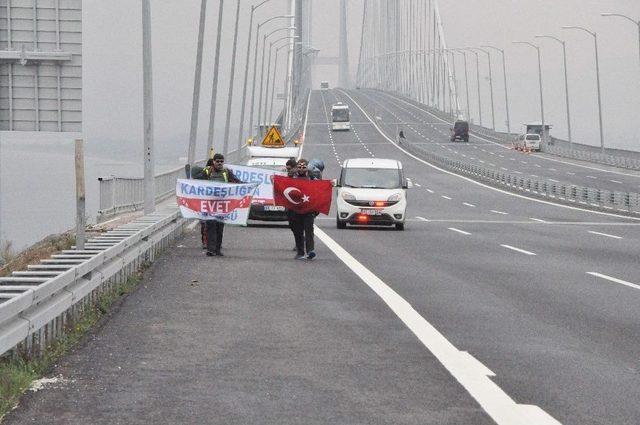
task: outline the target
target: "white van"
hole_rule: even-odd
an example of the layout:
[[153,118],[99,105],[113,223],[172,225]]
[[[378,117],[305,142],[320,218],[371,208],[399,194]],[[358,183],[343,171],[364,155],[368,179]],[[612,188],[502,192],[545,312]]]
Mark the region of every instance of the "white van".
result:
[[346,228],[347,224],[358,225],[381,225],[394,226],[398,230],[404,230],[406,210],[406,190],[409,186],[407,180],[405,179],[401,162],[393,159],[363,158],[346,159],[342,166],[339,180],[335,183],[338,188],[337,199],[337,215],[336,220],[337,228],[342,229]]
[[540,142],[541,144],[541,138],[539,134],[533,134],[523,134],[519,136],[516,140],[516,147],[522,149],[529,149],[535,151],[540,151],[541,149]]
[[329,88],[329,82],[327,81],[323,81],[320,83],[320,87],[322,91],[327,91]]

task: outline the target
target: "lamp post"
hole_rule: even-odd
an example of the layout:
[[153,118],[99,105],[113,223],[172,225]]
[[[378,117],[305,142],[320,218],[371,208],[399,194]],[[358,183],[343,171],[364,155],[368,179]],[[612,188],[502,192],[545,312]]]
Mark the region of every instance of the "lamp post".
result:
[[542,132],[541,137],[544,145],[546,142],[546,133],[544,112],[543,89],[542,77],[541,58],[541,54],[540,47],[532,43],[523,41],[514,41],[513,44],[524,44],[535,48],[537,52],[539,73],[539,79],[540,101],[540,108],[541,116]]
[[[258,119],[260,123],[266,123],[267,106],[268,98],[269,83],[271,67],[270,68],[271,60],[271,56],[273,45],[278,42],[292,37],[287,35],[280,38],[269,44],[267,64],[267,75],[265,81],[266,85],[264,95],[264,110],[261,104],[259,106]],[[288,30],[291,28],[281,28],[271,32],[268,36],[281,30]],[[260,102],[262,102],[262,93],[260,93]],[[262,88],[262,80],[261,82],[261,90]],[[262,73],[261,75],[261,81],[262,79]]]
[[[265,20],[261,22],[257,25],[256,36],[254,51],[254,60],[252,77],[253,81],[252,86],[251,100],[250,117],[249,122],[251,128],[253,125],[253,119],[255,102],[256,80],[257,68],[258,46],[258,42],[260,34],[261,27],[266,24],[276,19],[291,18],[294,16],[292,15],[278,15]],[[264,47],[263,45],[262,64],[264,66]],[[250,133],[253,134],[253,130],[254,129],[250,128]]]
[[214,141],[216,108],[217,104],[217,90],[219,75],[219,62],[221,38],[223,16],[224,4],[224,0],[220,0],[219,5],[217,27],[217,32],[215,54],[213,72],[214,70],[214,75],[212,87],[212,91],[209,122],[209,128],[207,142],[207,155],[210,156]]
[[463,50],[468,51],[474,54],[476,58],[476,69],[477,83],[478,101],[478,105],[479,111],[478,109],[479,119],[479,125],[482,126],[482,116],[481,93],[480,85],[479,62],[479,57],[478,52],[473,50],[473,49],[468,48],[464,48]]
[[473,48],[476,50],[486,54],[488,59],[489,80],[490,88],[490,96],[492,116],[492,129],[495,130],[495,116],[494,99],[493,90],[492,75],[491,56],[489,51],[483,49],[477,48]]
[[[238,136],[238,153],[242,145],[244,127],[244,123],[246,100],[247,85],[249,72],[250,51],[253,27],[253,18],[255,10],[271,0],[264,0],[256,5],[252,5],[251,8],[249,28],[246,53],[245,66],[245,72],[243,86],[243,91],[240,115],[239,131]],[[255,82],[255,65],[254,68],[254,72],[253,76]],[[257,44],[257,36],[256,38],[256,46]]]
[[506,69],[506,65],[505,54],[504,49],[501,49],[494,46],[484,45],[480,47],[492,49],[497,51],[502,54],[503,74],[504,79],[505,101],[506,117],[507,133],[511,133],[510,126],[510,116],[508,96],[508,90]]
[[597,89],[599,121],[601,152],[603,155],[605,152],[604,142],[603,123],[602,114],[601,91],[600,78],[599,61],[598,52],[597,33],[591,31],[583,27],[577,26],[563,26],[562,29],[575,29],[583,31],[587,33],[592,36],[594,40],[596,69]]
[[223,152],[225,156],[228,155],[228,147],[230,126],[231,110],[233,97],[234,81],[235,73],[236,55],[238,32],[238,27],[240,11],[240,4],[239,0],[236,5],[234,33],[230,74],[230,78],[227,97],[227,108],[225,122],[225,128],[223,140]]
[[[267,123],[271,116],[267,114],[267,109],[269,89],[269,81],[271,73],[271,64],[270,60],[273,47],[275,45],[281,41],[285,40],[289,40],[299,38],[298,36],[284,36],[270,43],[267,68],[266,88],[265,95],[264,110],[264,114],[262,122]],[[277,53],[280,47],[284,47],[288,45],[288,43],[281,46],[276,49],[276,58],[274,66],[273,85],[275,85],[275,68],[277,65]]]
[[[271,35],[281,31],[286,31],[291,29],[295,27],[281,27],[274,30],[268,33],[263,36],[262,51],[262,61],[260,79],[260,89],[258,107],[258,129],[261,130],[261,126],[262,110],[263,90],[264,76],[264,57],[266,45],[266,41]],[[268,60],[270,63],[270,55]],[[271,51],[269,48],[269,55]]]
[[562,45],[563,53],[564,70],[565,86],[566,114],[567,118],[568,140],[570,144],[570,148],[572,148],[572,136],[571,127],[570,110],[570,106],[568,84],[567,56],[566,51],[566,42],[554,36],[546,35],[536,35],[535,38],[545,38],[549,39],[554,40]]
[[[197,137],[200,96],[203,51],[204,37],[206,18],[206,8],[207,0],[201,0],[201,4],[199,20],[199,26],[197,44],[196,63],[195,67],[194,86],[190,126],[189,144],[187,158],[187,165],[188,163],[190,168],[195,160],[195,152]],[[190,170],[188,177],[190,177]]]
[[620,17],[628,20],[632,22],[637,25],[638,29],[638,36],[639,46],[638,44],[639,52],[639,60],[640,58],[640,20],[636,20],[628,16],[622,14],[612,13],[602,13],[601,16],[606,17]]
[[143,0],[142,2],[143,64],[143,111],[144,167],[144,214],[152,214],[155,210],[155,165],[153,109],[153,87],[152,64],[152,49],[150,0]]
[[468,121],[470,119],[469,88],[468,82],[467,61],[466,53],[464,50],[456,49],[450,49],[453,51],[462,54],[464,59],[464,71],[465,79],[466,99],[466,103],[467,117]]

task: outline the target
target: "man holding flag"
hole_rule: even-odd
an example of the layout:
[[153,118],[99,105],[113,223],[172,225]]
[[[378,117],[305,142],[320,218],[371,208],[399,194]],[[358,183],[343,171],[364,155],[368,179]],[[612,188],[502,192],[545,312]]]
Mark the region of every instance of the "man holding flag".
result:
[[281,176],[274,176],[274,196],[275,204],[283,206],[292,211],[291,221],[297,250],[296,259],[307,259],[311,260],[315,258],[313,229],[315,216],[320,212],[328,216],[332,198],[332,183],[327,180],[312,180],[308,170],[308,161],[300,158],[297,163],[297,169],[292,178]]

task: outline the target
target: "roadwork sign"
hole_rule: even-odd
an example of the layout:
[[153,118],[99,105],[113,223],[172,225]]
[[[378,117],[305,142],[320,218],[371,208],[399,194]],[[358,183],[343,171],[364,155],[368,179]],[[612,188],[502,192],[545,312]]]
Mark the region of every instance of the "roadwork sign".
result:
[[262,142],[262,146],[269,147],[284,147],[285,143],[280,133],[276,127],[272,126],[269,131],[264,138]]

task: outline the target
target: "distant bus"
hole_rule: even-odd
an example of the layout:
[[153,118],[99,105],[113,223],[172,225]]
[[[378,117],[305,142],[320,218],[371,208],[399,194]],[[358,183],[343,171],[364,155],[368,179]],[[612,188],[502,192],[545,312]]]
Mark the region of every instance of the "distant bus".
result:
[[321,90],[325,91],[329,89],[329,85],[328,81],[322,81],[320,84],[320,86]]
[[350,130],[350,113],[348,105],[339,102],[333,105],[331,109],[332,130]]

